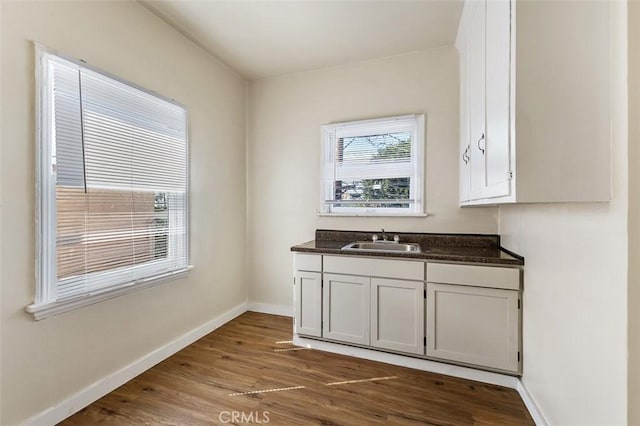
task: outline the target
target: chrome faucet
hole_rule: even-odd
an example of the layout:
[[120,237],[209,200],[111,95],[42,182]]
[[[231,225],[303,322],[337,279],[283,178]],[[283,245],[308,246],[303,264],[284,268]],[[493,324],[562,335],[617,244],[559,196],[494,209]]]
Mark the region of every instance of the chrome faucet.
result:
[[383,241],[388,241],[388,238],[385,232],[384,228],[381,228],[382,233],[382,237]]

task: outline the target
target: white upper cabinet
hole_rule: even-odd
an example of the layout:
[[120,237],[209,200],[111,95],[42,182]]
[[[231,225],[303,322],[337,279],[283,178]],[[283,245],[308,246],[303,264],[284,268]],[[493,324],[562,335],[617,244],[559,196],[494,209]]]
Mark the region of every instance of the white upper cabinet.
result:
[[484,2],[475,2],[471,13],[468,44],[469,50],[468,55],[469,101],[469,149],[467,154],[470,158],[469,162],[470,168],[470,199],[482,198],[484,186],[484,172],[486,137],[486,29],[485,21],[486,9]]
[[470,148],[469,121],[469,102],[465,101],[469,98],[469,63],[468,59],[469,49],[466,48],[468,41],[468,35],[467,37],[468,28],[461,28],[460,31],[465,31],[464,36],[458,35],[459,46],[460,72],[460,143],[459,147],[461,155],[460,164],[459,188],[460,202],[463,203],[470,200],[470,156],[469,152]]
[[486,45],[485,49],[486,65],[486,94],[485,99],[486,123],[485,138],[476,151],[480,153],[481,163],[480,167],[483,172],[481,183],[482,191],[480,195],[484,198],[508,196],[510,192],[510,179],[509,110],[510,102],[509,98],[510,90],[510,5],[509,1],[487,1],[485,11]]
[[466,1],[460,24],[456,44],[460,54],[460,199],[461,205],[493,204],[523,202],[553,202],[608,201],[610,197],[610,125],[611,119],[610,68],[611,44],[610,4],[606,2],[561,2],[492,0]]

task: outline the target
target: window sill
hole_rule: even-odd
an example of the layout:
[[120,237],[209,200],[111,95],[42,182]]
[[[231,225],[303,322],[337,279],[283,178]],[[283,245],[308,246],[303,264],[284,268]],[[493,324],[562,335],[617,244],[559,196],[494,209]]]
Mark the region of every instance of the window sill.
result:
[[115,288],[102,290],[88,295],[84,295],[68,299],[48,303],[32,304],[25,307],[26,312],[32,314],[35,320],[41,320],[66,312],[97,303],[103,301],[151,287],[181,278],[186,277],[191,269],[193,269],[193,264],[185,268],[144,280],[139,281]]
[[404,213],[400,214],[380,213],[320,213],[320,212],[316,214],[321,217],[395,217],[399,218],[422,217],[426,217],[429,215],[426,213],[412,213],[406,214]]

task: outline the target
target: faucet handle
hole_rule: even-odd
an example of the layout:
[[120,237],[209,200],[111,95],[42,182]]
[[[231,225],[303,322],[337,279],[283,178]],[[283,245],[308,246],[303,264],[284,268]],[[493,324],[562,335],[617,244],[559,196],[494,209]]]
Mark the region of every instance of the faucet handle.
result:
[[394,235],[393,239],[394,241],[394,242],[398,243],[400,241],[400,237],[398,235]]
[[372,241],[374,242],[378,240],[378,238],[377,234],[373,234],[372,237]]

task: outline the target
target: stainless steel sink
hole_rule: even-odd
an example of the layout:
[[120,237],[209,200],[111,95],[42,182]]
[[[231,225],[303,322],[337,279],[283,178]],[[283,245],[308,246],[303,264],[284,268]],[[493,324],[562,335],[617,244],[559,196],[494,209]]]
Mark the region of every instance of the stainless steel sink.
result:
[[343,250],[364,251],[383,252],[420,252],[420,245],[413,243],[401,243],[390,241],[377,241],[373,242],[369,241],[356,241],[346,245],[341,248]]

